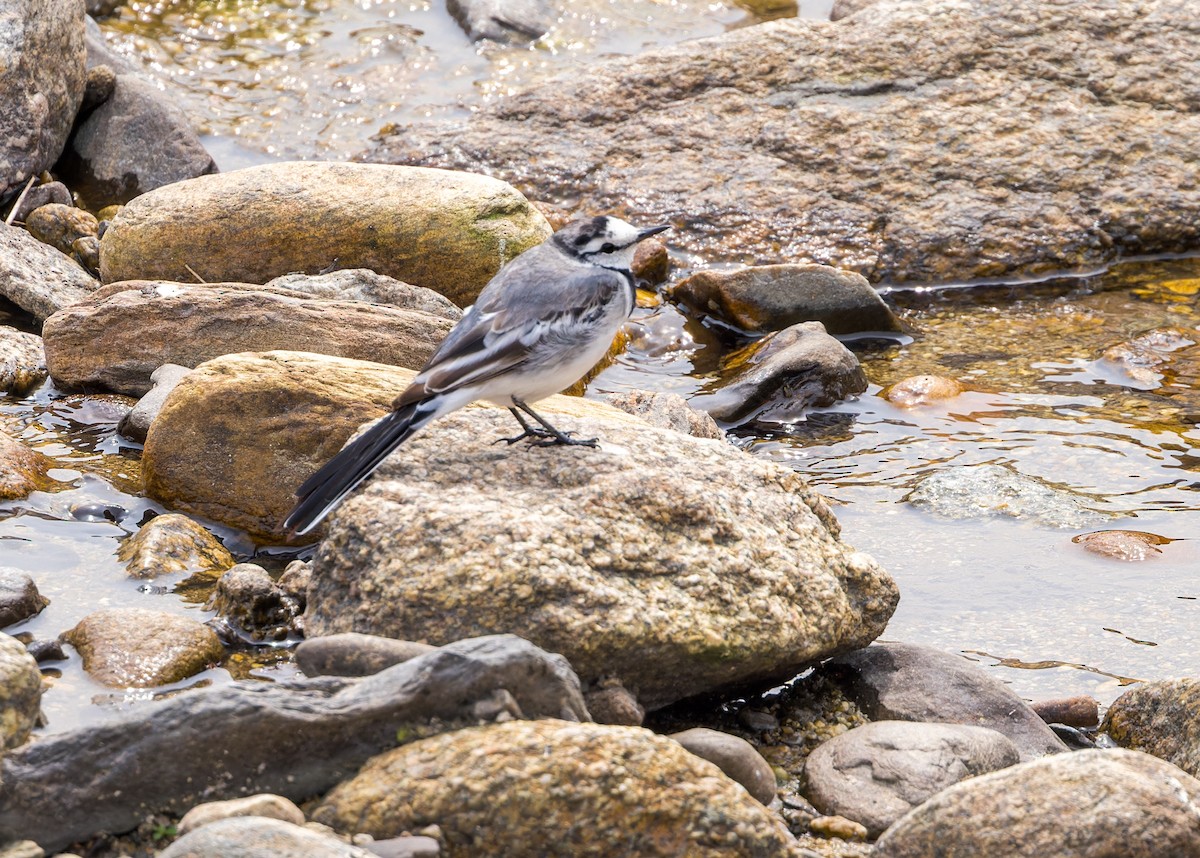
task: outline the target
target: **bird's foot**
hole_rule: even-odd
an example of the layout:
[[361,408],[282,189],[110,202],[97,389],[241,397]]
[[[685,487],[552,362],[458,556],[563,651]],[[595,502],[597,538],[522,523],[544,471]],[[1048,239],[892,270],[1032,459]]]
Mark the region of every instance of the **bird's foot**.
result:
[[579,446],[585,446],[593,448],[599,448],[598,439],[594,438],[588,439],[579,439],[572,437],[574,433],[569,431],[556,434],[550,433],[546,433],[547,437],[537,440],[531,441],[529,447],[544,447],[560,445]]
[[515,436],[509,437],[502,437],[495,440],[492,444],[497,444],[503,442],[510,446],[523,440],[532,439],[531,443],[537,443],[537,439],[541,439],[541,444],[553,444],[560,443],[550,431],[536,427],[528,427],[521,433]]

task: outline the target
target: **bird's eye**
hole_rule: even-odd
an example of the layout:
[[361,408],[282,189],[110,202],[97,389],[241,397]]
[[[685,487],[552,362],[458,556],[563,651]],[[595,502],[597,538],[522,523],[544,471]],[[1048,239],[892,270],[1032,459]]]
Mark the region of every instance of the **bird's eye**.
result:
[[600,252],[605,253],[609,253],[613,252],[617,248],[611,243],[606,243],[600,248]]

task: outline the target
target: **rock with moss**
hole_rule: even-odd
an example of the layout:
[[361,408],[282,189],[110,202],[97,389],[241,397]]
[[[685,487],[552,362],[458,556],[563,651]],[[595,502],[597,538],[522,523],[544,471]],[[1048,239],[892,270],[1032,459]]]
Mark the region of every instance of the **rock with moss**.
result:
[[347,832],[364,832],[380,839],[436,823],[444,834],[445,856],[505,856],[509,858],[545,858],[619,855],[783,858],[800,855],[782,822],[713,765],[692,755],[675,742],[642,729],[544,720],[511,722],[450,733],[420,741],[374,758],[356,777],[334,789],[312,812],[313,819]]
[[232,281],[259,283],[293,272],[314,274],[335,267],[370,269],[440,293],[461,307],[468,305],[503,263],[550,236],[549,223],[520,193],[502,181],[475,174],[374,164],[287,162],[248,168],[167,185],[134,199],[112,220],[101,242],[100,266],[104,282],[133,279]]
[[1137,684],[1120,696],[1107,711],[1101,729],[1123,747],[1148,753],[1172,763],[1194,776],[1200,776],[1200,678],[1182,678]]

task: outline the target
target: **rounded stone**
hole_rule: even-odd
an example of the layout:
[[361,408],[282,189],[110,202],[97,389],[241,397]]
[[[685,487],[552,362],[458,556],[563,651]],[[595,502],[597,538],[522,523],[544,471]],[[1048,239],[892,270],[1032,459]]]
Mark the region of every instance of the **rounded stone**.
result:
[[26,741],[39,720],[42,691],[42,678],[37,662],[26,650],[25,646],[13,637],[0,633],[0,752],[17,747]]
[[894,404],[903,407],[917,407],[957,397],[963,390],[962,385],[955,380],[942,376],[924,374],[906,378],[892,385],[883,392],[883,397]]
[[274,819],[300,826],[306,822],[303,812],[291,800],[278,795],[263,793],[230,800],[209,802],[195,806],[184,815],[177,827],[178,833],[182,835],[220,820],[248,816]]
[[155,517],[118,546],[117,557],[125,564],[127,574],[132,578],[152,579],[161,575],[177,573],[209,573],[215,580],[216,574],[232,567],[236,562],[232,555],[206,528],[184,515],[176,513],[169,513]]
[[1192,775],[1200,778],[1200,678],[1181,678],[1138,684],[1121,695],[1108,710],[1100,729],[1123,747],[1148,753],[1172,763]]
[[717,765],[727,776],[739,783],[757,800],[766,806],[776,798],[776,780],[773,769],[751,744],[740,737],[703,727],[697,727],[669,735],[690,752]]

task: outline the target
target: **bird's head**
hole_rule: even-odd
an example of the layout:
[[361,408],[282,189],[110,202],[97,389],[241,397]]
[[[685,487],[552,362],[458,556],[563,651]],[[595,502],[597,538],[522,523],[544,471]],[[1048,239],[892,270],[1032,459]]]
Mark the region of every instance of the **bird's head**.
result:
[[614,216],[597,216],[573,221],[555,233],[551,239],[567,254],[605,267],[627,269],[631,266],[636,244],[644,239],[669,229],[670,225],[661,225],[640,229]]

